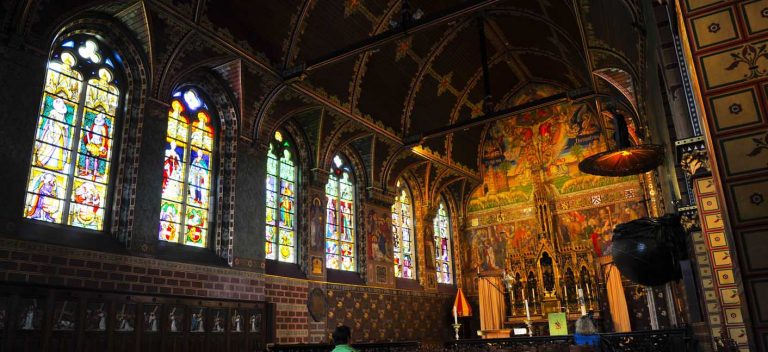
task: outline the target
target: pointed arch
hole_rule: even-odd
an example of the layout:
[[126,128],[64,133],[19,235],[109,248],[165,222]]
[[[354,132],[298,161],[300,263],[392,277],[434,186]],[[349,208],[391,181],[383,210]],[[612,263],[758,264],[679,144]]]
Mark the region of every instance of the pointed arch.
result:
[[414,219],[413,198],[408,183],[401,179],[397,181],[397,192],[395,197],[395,201],[391,208],[393,243],[394,265],[395,277],[406,279],[416,279],[416,252],[417,245],[415,235],[413,219]]
[[297,171],[296,152],[293,142],[287,134],[279,130],[274,133],[268,145],[266,185],[265,250],[266,259],[284,262],[295,263],[297,259],[296,210],[298,172]]
[[163,165],[160,221],[158,236],[161,241],[174,242],[197,247],[209,247],[210,220],[214,217],[213,210],[215,190],[212,185],[216,184],[216,170],[215,166],[218,129],[215,118],[208,107],[207,100],[196,87],[184,87],[176,90],[170,104]]
[[349,271],[357,271],[356,223],[355,219],[356,209],[356,181],[354,171],[348,158],[342,154],[337,154],[333,157],[326,187],[326,238],[325,243],[326,267],[330,269]]
[[35,137],[28,178],[23,216],[28,219],[49,223],[62,224],[90,230],[102,231],[105,226],[114,180],[113,176],[115,147],[115,133],[124,101],[124,75],[121,58],[115,51],[94,35],[83,33],[75,33],[62,38],[51,50],[36,128]]

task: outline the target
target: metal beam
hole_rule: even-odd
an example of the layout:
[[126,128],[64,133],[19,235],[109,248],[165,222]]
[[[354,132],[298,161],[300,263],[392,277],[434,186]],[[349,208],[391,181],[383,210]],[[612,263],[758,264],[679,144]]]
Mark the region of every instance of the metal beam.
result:
[[420,134],[411,135],[403,139],[404,145],[412,147],[421,144],[427,139],[435,138],[447,135],[457,131],[465,130],[491,122],[507,118],[514,115],[570,101],[570,102],[583,100],[598,97],[590,88],[580,88],[546,97],[499,111],[490,113],[476,118],[463,121],[447,126],[426,131]]
[[503,0],[475,0],[438,12],[434,13],[424,18],[385,32],[370,37],[362,41],[313,60],[311,60],[300,66],[287,69],[284,78],[289,79],[296,78],[311,71],[322,67],[357,55],[366,51],[374,49],[391,42],[444,23],[460,18],[501,2]]

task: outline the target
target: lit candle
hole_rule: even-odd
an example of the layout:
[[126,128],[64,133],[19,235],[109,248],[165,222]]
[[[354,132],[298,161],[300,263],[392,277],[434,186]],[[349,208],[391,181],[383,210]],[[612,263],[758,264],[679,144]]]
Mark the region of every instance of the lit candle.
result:
[[527,299],[523,302],[525,302],[525,308],[527,320],[530,320],[530,314],[528,301]]
[[458,324],[457,317],[458,319],[457,312],[456,306],[453,306],[453,311],[454,323],[457,324]]

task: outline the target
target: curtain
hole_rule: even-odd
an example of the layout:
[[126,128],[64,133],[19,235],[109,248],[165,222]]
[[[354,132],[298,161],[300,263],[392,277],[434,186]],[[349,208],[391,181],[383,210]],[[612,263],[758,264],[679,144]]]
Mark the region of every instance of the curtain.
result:
[[611,317],[613,321],[614,332],[630,332],[631,328],[625,293],[621,279],[621,274],[612,261],[608,262],[604,261],[603,269],[605,274],[606,282],[606,287]]
[[503,284],[500,277],[481,277],[478,281],[481,331],[503,329],[505,302],[504,304]]

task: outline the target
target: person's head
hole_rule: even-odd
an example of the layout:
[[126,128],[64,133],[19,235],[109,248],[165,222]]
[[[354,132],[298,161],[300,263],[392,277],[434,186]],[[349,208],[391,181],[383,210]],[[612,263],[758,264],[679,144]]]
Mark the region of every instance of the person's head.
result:
[[344,344],[348,344],[351,336],[351,331],[349,327],[344,325],[341,325],[336,328],[332,335],[333,340],[335,345]]
[[592,321],[588,315],[583,315],[576,321],[575,326],[575,331],[577,334],[586,335],[596,334],[597,331]]

